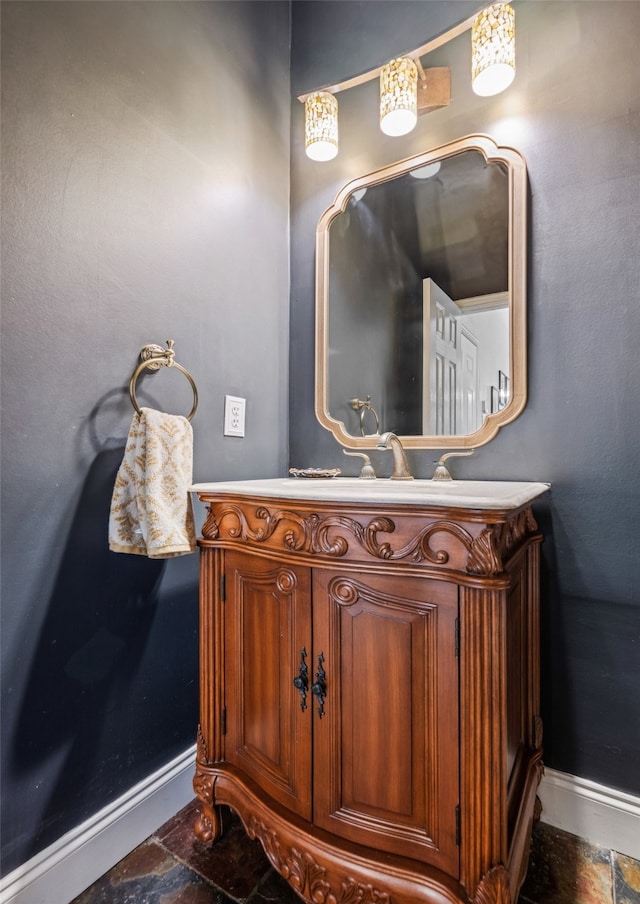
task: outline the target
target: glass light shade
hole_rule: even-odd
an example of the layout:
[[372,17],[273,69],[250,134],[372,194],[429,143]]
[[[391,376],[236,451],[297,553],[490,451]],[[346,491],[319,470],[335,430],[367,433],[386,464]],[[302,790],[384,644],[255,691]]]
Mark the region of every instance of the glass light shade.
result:
[[383,67],[380,74],[380,128],[386,134],[392,136],[399,136],[409,133],[414,127],[417,120],[417,67],[413,60],[406,58],[393,60]]
[[509,4],[497,3],[480,12],[472,25],[472,86],[475,93],[481,96],[492,96],[506,89],[512,83],[515,73],[515,17],[513,8]]
[[305,102],[305,146],[307,156],[316,161],[327,161],[332,159],[338,154],[338,103],[335,96],[327,92],[318,92],[308,97]]

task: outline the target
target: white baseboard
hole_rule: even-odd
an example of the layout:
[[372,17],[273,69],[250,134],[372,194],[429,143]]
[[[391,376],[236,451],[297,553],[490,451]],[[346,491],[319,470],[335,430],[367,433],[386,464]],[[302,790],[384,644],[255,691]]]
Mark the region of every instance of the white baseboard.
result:
[[192,780],[195,769],[195,749],[194,745],[82,824],[69,832],[53,844],[0,880],[0,904],[60,904],[71,901],[194,798]]
[[[108,806],[0,881],[0,904],[58,904],[71,901],[195,797],[192,787],[195,759],[195,746],[189,749]],[[604,847],[640,860],[640,798],[599,785],[594,782],[547,768],[538,792],[543,805],[542,821]]]
[[546,768],[539,790],[539,795],[543,806],[542,821],[580,837],[592,843],[640,860],[640,797],[615,790],[585,779]]

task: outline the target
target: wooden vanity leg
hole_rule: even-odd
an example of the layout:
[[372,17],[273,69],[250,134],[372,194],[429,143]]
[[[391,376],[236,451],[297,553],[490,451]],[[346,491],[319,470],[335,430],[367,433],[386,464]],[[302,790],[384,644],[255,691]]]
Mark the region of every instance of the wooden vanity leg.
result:
[[204,843],[210,843],[216,841],[222,833],[223,825],[220,808],[213,804],[213,789],[215,781],[214,776],[203,770],[196,763],[196,773],[193,780],[194,791],[202,803],[202,809],[195,822],[194,829],[197,838]]
[[[196,771],[193,780],[193,787],[202,804],[202,810],[194,825],[195,836],[201,841],[207,843],[215,842],[224,830],[221,808],[214,803],[214,788],[216,779],[209,768],[212,763],[222,759],[223,743],[222,736],[223,684],[219,677],[220,664],[223,660],[224,622],[221,593],[223,569],[223,553],[220,549],[202,548],[200,554],[200,720],[197,733]],[[204,528],[215,534],[218,529],[209,517]]]

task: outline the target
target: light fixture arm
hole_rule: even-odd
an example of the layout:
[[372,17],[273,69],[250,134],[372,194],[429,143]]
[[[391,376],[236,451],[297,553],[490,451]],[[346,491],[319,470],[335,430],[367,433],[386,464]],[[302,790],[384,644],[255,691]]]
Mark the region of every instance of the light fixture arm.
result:
[[[420,59],[433,51],[446,44],[465,32],[471,29],[476,16],[474,15],[413,50],[398,55],[398,57],[410,57],[417,65],[420,78],[422,66]],[[379,78],[381,71],[385,63],[336,84],[323,86],[304,93],[298,96],[298,100],[302,103],[310,96],[319,92],[328,92],[332,94],[336,94]]]
[[418,72],[418,76],[420,80],[424,80],[426,78],[426,74],[424,69],[419,55],[415,57],[411,57],[413,58]]

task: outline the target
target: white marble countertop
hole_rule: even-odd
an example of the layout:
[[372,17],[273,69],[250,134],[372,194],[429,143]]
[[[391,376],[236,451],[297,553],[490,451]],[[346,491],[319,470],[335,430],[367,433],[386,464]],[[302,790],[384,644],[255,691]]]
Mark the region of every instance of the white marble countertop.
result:
[[523,506],[549,490],[550,484],[537,482],[488,481],[468,481],[464,480],[436,481],[419,479],[402,481],[380,478],[373,480],[336,477],[332,478],[275,478],[194,484],[190,489],[198,494],[217,495],[236,494],[275,498],[352,503],[390,503],[445,506],[476,509],[514,509]]

